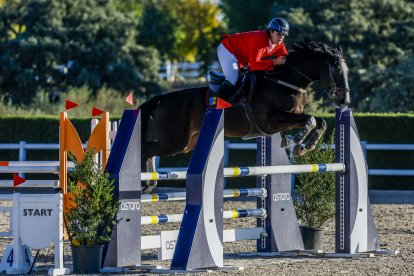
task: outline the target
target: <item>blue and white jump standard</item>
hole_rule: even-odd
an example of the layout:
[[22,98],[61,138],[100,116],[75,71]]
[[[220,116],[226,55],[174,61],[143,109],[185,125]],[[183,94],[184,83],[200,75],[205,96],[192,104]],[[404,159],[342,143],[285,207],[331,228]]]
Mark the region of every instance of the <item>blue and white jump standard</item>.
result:
[[[259,166],[280,166],[287,167],[289,173],[283,173],[262,175],[257,177],[257,188],[265,188],[268,192],[267,198],[257,198],[257,204],[258,208],[265,208],[268,212],[268,216],[264,218],[257,218],[257,226],[263,228],[264,235],[257,241],[257,252],[280,252],[304,250],[304,245],[295,211],[291,194],[292,169],[287,155],[285,149],[280,147],[281,141],[281,135],[278,133],[269,137],[263,137],[257,138],[257,157],[256,164]],[[311,170],[319,169],[318,165],[310,165]]]
[[341,110],[337,109],[336,114],[335,146],[336,162],[345,164],[347,169],[345,173],[336,173],[336,180],[336,253],[354,254],[360,252],[373,252],[379,250],[379,242],[377,237],[377,233],[368,196],[368,167],[363,152],[355,122],[350,109]]
[[224,121],[223,110],[217,109],[209,109],[206,113],[205,119],[201,129],[197,144],[193,153],[187,173],[186,188],[186,205],[175,250],[171,264],[171,270],[188,270],[210,268],[223,267],[223,176],[224,144]]
[[120,201],[119,211],[117,215],[119,222],[112,231],[112,235],[104,261],[103,267],[128,267],[140,265],[141,261],[141,184],[140,180],[141,168],[141,160],[140,156],[141,148],[141,140],[140,115],[138,110],[125,110],[123,114],[120,126],[107,163],[106,170],[115,181],[116,186],[115,190]]

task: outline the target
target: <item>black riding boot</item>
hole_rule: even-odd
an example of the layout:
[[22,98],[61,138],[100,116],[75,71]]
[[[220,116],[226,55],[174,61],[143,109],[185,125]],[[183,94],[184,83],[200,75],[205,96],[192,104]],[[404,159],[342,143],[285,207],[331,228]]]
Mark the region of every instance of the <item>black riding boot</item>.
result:
[[234,86],[228,81],[226,79],[220,86],[217,93],[217,96],[222,99],[227,101],[233,91]]

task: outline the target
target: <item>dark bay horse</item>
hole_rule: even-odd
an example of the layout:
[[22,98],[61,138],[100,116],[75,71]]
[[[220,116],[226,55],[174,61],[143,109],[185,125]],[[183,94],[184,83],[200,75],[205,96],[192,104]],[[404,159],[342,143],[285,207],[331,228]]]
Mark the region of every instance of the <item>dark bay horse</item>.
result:
[[[314,81],[319,81],[328,90],[328,94],[339,108],[349,104],[348,69],[341,50],[330,47],[323,43],[303,40],[294,44],[287,57],[286,64],[277,67],[275,72],[257,72],[257,81],[255,91],[252,96],[251,108],[258,126],[263,132],[270,135],[279,132],[295,128],[300,129],[293,137],[285,136],[282,141],[282,146],[288,146],[294,144],[294,154],[300,155],[314,148],[326,128],[326,123],[323,119],[302,113],[307,99],[306,88]],[[181,90],[156,96],[141,105],[142,123],[142,164],[156,156],[174,155],[178,153],[186,153],[194,149],[206,110],[206,87]],[[250,132],[250,126],[242,107],[226,108],[224,120],[225,135],[229,137],[242,137]],[[156,139],[149,141],[148,134],[150,121],[156,132]],[[147,187],[146,192],[150,191],[152,187]]]

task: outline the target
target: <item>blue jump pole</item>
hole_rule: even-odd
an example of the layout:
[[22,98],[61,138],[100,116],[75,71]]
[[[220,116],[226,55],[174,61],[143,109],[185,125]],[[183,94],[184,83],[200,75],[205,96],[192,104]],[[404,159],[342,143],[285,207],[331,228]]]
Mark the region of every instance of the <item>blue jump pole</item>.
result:
[[223,110],[219,109],[208,109],[200,133],[187,173],[186,188],[186,205],[171,265],[171,269],[176,270],[188,270],[208,268],[218,268],[223,266],[223,171],[224,149],[224,127]]

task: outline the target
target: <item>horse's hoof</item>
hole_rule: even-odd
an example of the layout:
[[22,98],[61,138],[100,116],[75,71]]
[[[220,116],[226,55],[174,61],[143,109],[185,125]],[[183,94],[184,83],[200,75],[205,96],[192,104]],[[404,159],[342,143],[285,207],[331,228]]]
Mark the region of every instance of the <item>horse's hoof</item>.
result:
[[143,194],[147,194],[151,192],[157,185],[157,181],[147,181],[145,187],[143,184],[142,188],[142,192]]
[[307,144],[305,147],[306,151],[311,151],[315,149],[316,148],[316,144],[312,144],[312,145]]
[[290,135],[286,135],[282,138],[281,143],[281,147],[284,148],[288,147],[293,144],[293,137]]
[[304,146],[305,145],[300,144],[299,145],[295,145],[292,151],[294,156],[297,157],[295,156],[300,156],[306,153],[307,151]]

